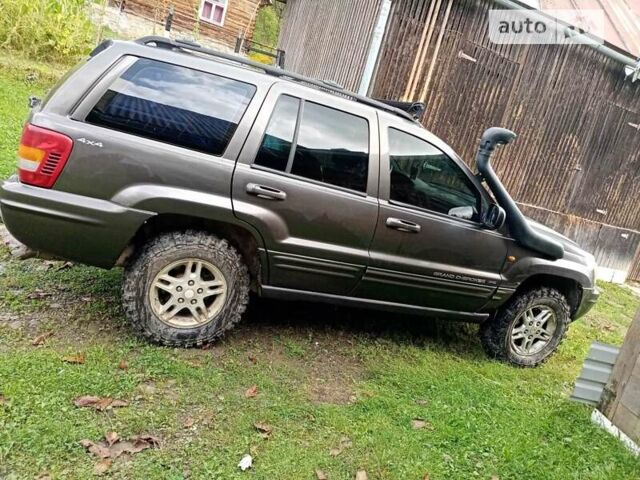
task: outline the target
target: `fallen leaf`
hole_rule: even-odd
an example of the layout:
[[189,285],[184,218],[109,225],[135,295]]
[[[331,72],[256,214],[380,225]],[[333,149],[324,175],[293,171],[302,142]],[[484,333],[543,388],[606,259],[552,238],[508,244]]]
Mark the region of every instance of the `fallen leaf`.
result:
[[423,476],[423,480],[430,480],[430,476],[429,473],[427,473]]
[[94,406],[100,399],[100,397],[92,396],[80,396],[82,397],[77,397],[73,402],[76,407],[83,407]]
[[491,480],[500,480],[500,477],[497,475],[492,475],[491,478]]
[[97,444],[92,441],[87,439],[84,439],[79,442],[84,448],[94,455],[100,458],[108,458],[112,455],[108,447],[98,444]]
[[125,440],[116,443],[109,449],[111,458],[117,458],[123,454],[133,454],[138,453],[153,446],[151,444],[143,440]]
[[123,360],[121,360],[118,365],[118,369],[123,370],[128,370],[128,363]]
[[339,455],[342,453],[342,449],[338,448],[332,448],[331,450],[330,448],[329,454],[330,456],[334,456],[334,457]]
[[51,332],[46,332],[40,335],[39,335],[33,339],[31,344],[34,346],[39,346],[44,344],[46,339],[54,335],[54,331],[49,331]]
[[27,295],[27,299],[41,299],[49,297],[51,297],[53,294],[49,292],[46,292],[40,289],[35,289],[35,290]]
[[85,354],[77,354],[79,355],[66,356],[62,358],[63,362],[64,362],[72,364],[84,364],[85,362]]
[[250,354],[248,355],[248,359],[253,365],[257,364],[257,358],[254,356]]
[[263,439],[269,439],[272,433],[273,429],[274,428],[270,425],[265,423],[259,422],[255,422],[254,426],[258,431]]
[[97,443],[87,439],[81,440],[80,443],[85,449],[95,456],[101,459],[115,459],[124,454],[135,454],[149,448],[156,448],[160,446],[160,441],[157,437],[150,435],[141,435],[133,437],[128,440],[123,440],[117,439],[111,444],[109,444],[108,432],[104,441]]
[[253,386],[246,390],[245,395],[246,398],[253,398],[257,396],[258,394],[258,387],[257,385],[253,385]]
[[101,398],[95,403],[94,407],[98,410],[103,411],[107,409],[112,406],[113,403],[113,399],[106,397],[105,398]]
[[103,458],[94,465],[94,467],[93,471],[95,475],[102,475],[108,471],[111,466],[112,462],[113,461],[109,458]]
[[154,447],[159,448],[161,443],[159,438],[155,436],[148,434],[145,434],[134,437],[135,440],[141,440],[149,443]]
[[73,400],[74,405],[81,408],[84,407],[90,407],[100,411],[103,411],[108,409],[117,408],[128,406],[128,402],[122,400],[114,399],[108,397],[86,396],[81,396]]
[[192,417],[187,417],[183,423],[183,427],[186,428],[192,428],[195,423],[195,419]]
[[108,445],[111,446],[117,441],[119,440],[119,435],[114,431],[110,431],[105,434],[105,439]]
[[252,464],[252,456],[247,454],[243,456],[238,465],[239,468],[243,471],[247,470],[247,469],[251,468]]
[[4,395],[0,393],[0,405],[6,404],[7,400],[5,396],[6,395]]
[[366,471],[364,470],[360,470],[356,473],[355,480],[368,480],[368,476]]
[[328,480],[328,478],[326,474],[321,470],[320,469],[316,469],[315,471],[317,479],[318,480]]

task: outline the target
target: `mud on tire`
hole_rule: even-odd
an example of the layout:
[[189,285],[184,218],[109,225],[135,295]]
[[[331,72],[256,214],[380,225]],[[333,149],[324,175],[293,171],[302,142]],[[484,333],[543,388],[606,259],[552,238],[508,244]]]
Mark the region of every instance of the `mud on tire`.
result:
[[[151,240],[141,248],[125,268],[122,295],[122,303],[126,316],[137,333],[149,341],[168,346],[192,347],[207,344],[218,338],[240,321],[249,299],[249,272],[240,254],[226,241],[208,233],[194,230],[164,233]],[[158,273],[173,263],[187,258],[196,258],[215,266],[223,276],[226,283],[226,297],[224,303],[218,313],[206,323],[193,327],[182,327],[172,326],[158,317],[152,307],[149,292]]]
[[[535,367],[547,360],[557,349],[565,337],[570,321],[570,308],[564,295],[555,289],[546,287],[540,287],[519,294],[498,311],[494,317],[480,326],[480,339],[486,353],[491,357],[522,367]],[[542,309],[550,309],[555,316],[556,328],[545,346],[536,352],[525,355],[512,345],[512,331],[523,314],[531,309],[535,312],[537,308]]]

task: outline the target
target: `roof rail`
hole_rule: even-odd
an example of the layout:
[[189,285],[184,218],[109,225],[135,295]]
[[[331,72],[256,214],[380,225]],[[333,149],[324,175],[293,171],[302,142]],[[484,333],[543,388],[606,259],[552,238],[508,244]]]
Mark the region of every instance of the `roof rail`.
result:
[[176,49],[195,52],[227,60],[262,70],[265,74],[310,85],[319,89],[347,97],[352,100],[396,115],[417,123],[417,118],[409,113],[386,103],[348,91],[333,83],[318,80],[278,68],[266,65],[232,54],[226,53],[203,47],[197,43],[185,40],[174,40],[159,36],[145,36],[134,41],[141,45],[150,46],[154,44],[157,48]]

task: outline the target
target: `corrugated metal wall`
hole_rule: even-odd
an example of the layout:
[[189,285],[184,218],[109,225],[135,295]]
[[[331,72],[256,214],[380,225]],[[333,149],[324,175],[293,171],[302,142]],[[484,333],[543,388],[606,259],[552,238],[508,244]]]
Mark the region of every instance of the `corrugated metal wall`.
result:
[[[485,128],[496,125],[507,127],[517,132],[520,138],[497,155],[494,164],[500,177],[526,214],[576,240],[595,255],[600,266],[619,271],[629,270],[640,239],[640,83],[625,82],[622,65],[588,46],[574,45],[495,45],[488,39],[488,11],[494,4],[488,0],[394,0],[371,92],[373,97],[426,101],[427,108],[423,121],[426,127],[449,143],[468,163],[473,163],[479,139]],[[284,23],[289,33],[287,55],[305,57],[309,52],[300,42],[314,43],[315,28],[340,29],[359,24],[362,17],[371,18],[363,4],[355,8],[355,2],[339,2],[348,18],[338,15],[333,17],[340,25],[318,27],[316,17],[300,14],[307,9],[318,9],[317,4],[335,4],[335,1],[289,0],[288,9],[299,13]],[[304,71],[322,77],[351,58],[351,47],[342,45],[344,49],[320,60],[312,54],[306,61],[316,62],[314,71]],[[353,78],[357,73],[357,61],[348,67]],[[355,59],[364,57],[359,46]],[[297,36],[296,29],[307,30]]]
[[380,5],[380,0],[323,0],[319,1],[297,0],[288,0],[279,41],[279,48],[286,52],[285,65],[287,69],[312,77],[336,82],[350,90],[357,90],[360,83],[368,52],[372,33],[376,22]]

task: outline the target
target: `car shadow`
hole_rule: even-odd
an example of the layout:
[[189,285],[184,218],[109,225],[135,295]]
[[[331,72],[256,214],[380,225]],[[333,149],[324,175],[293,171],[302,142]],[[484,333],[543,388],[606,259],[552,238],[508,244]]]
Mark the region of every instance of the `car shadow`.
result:
[[279,331],[295,332],[303,335],[316,334],[326,336],[350,336],[363,338],[388,340],[401,345],[408,344],[422,346],[437,343],[463,357],[468,355],[476,357],[481,349],[478,337],[478,326],[462,322],[449,321],[433,318],[367,309],[337,306],[321,303],[271,300],[253,296],[240,328],[256,329],[273,334]]

